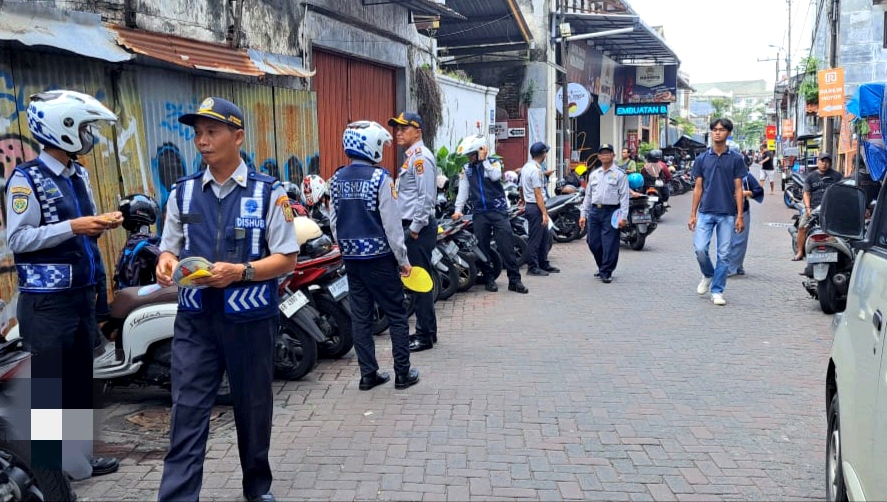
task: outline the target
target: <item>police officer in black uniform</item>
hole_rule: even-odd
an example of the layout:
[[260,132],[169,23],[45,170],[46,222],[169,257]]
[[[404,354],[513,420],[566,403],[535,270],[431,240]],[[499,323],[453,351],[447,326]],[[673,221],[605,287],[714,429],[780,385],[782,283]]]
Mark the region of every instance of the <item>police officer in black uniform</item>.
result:
[[43,468],[62,469],[74,480],[117,471],[118,461],[112,458],[92,458],[93,411],[92,380],[93,345],[98,331],[95,318],[97,289],[106,287],[101,278],[103,267],[96,238],[106,230],[118,227],[123,221],[120,211],[98,215],[86,169],[77,162],[77,156],[89,153],[95,143],[89,124],[98,121],[116,121],[118,117],[93,97],[75,91],[57,90],[33,95],[27,110],[29,131],[44,147],[38,158],[16,167],[6,187],[7,245],[14,255],[18,280],[17,320],[25,348],[32,353],[31,396],[32,419],[41,415],[36,410],[64,410],[64,424],[52,424],[64,429],[64,441],[33,441],[33,451],[56,452],[50,455],[35,455],[32,461]]
[[361,371],[359,390],[369,390],[390,380],[389,373],[379,371],[372,331],[373,305],[378,304],[388,317],[394,364],[396,389],[405,389],[419,382],[419,371],[410,367],[409,332],[407,311],[404,305],[404,289],[399,276],[410,276],[411,268],[406,249],[394,182],[386,170],[377,165],[382,159],[384,146],[392,141],[390,133],[378,123],[370,121],[359,121],[348,124],[343,135],[343,147],[352,164],[337,169],[329,184],[331,197],[330,212],[331,228],[342,252],[348,278],[352,313],[352,329],[354,345]]
[[203,100],[197,112],[181,116],[178,121],[195,128],[194,142],[208,168],[179,180],[170,195],[156,274],[159,285],[170,286],[178,260],[198,255],[212,262],[212,276],[193,281],[200,289],[179,288],[179,306],[175,324],[172,351],[172,408],[170,442],[158,496],[159,500],[199,500],[210,414],[224,370],[230,382],[243,478],[243,493],[249,501],[273,502],[271,491],[272,476],[268,458],[272,419],[272,394],[274,338],[278,328],[277,278],[293,269],[298,248],[287,194],[276,179],[247,168],[239,153],[245,136],[243,112],[230,101],[214,97]]
[[[509,280],[508,290],[524,294],[529,292],[522,282],[512,242],[513,234],[507,213],[508,205],[502,182],[502,168],[498,161],[492,162],[487,158],[488,148],[486,137],[482,135],[464,137],[457,149],[457,153],[468,156],[469,163],[464,166],[460,177],[455,208],[452,218],[456,221],[463,216],[462,212],[470,197],[473,208],[473,230],[478,240],[478,246],[484,254],[491,257],[490,234],[494,234]],[[494,292],[499,291],[494,278],[489,270],[483,270],[486,282],[485,287],[487,291]]]

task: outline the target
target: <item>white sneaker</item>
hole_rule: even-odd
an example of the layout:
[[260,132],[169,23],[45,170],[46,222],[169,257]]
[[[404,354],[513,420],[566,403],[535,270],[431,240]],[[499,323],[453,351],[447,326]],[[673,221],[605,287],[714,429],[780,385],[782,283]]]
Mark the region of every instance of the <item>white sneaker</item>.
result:
[[705,295],[709,292],[712,281],[713,278],[709,277],[703,277],[698,286],[697,287],[697,294],[701,295]]
[[721,306],[726,305],[726,301],[722,294],[718,293],[713,293],[711,297],[713,304]]

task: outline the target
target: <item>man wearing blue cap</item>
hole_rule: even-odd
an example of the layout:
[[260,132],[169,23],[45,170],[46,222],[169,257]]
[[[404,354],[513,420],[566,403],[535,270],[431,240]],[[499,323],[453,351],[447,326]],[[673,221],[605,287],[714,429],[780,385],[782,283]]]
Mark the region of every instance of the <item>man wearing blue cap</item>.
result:
[[549,219],[545,203],[546,196],[544,192],[545,176],[541,164],[544,160],[549,150],[548,146],[540,141],[530,147],[531,160],[524,165],[521,170],[521,195],[526,204],[525,211],[529,229],[529,235],[525,261],[528,267],[528,275],[547,276],[551,273],[561,272],[558,268],[551,266],[548,260],[549,241],[546,237]]
[[275,338],[278,328],[277,277],[293,270],[298,249],[288,196],[276,178],[248,169],[239,154],[244,138],[243,112],[230,101],[215,97],[204,99],[196,113],[182,115],[178,121],[195,129],[194,142],[207,169],[180,179],[170,193],[156,274],[158,284],[169,287],[179,259],[202,257],[212,262],[212,276],[192,281],[203,290],[179,288],[179,306],[175,322],[171,361],[172,407],[169,450],[166,456],[158,500],[199,500],[210,415],[223,373],[227,372],[232,395],[245,498],[250,501],[273,502],[271,489],[272,477],[268,456],[271,432]]
[[[614,150],[612,145],[604,143],[598,148],[598,157],[602,164],[589,175],[585,196],[580,212],[579,226],[583,228],[588,220],[587,242],[598,267],[598,272],[594,275],[600,278],[603,283],[612,282],[612,274],[618,262],[619,246],[619,229],[627,224],[629,189],[626,173],[614,165]],[[612,224],[613,214],[619,212],[617,229]]]

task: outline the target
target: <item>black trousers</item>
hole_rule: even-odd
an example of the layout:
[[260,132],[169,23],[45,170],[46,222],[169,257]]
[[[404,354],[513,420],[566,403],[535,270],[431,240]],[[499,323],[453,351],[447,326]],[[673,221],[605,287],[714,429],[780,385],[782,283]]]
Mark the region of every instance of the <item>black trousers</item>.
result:
[[615,269],[618,262],[619,246],[619,230],[614,228],[611,223],[612,215],[620,206],[605,206],[601,208],[593,206],[587,218],[588,231],[587,236],[587,243],[593,255],[601,276],[605,277],[610,276]]
[[[512,240],[513,234],[507,214],[493,211],[488,212],[476,213],[473,216],[473,231],[478,240],[478,246],[485,255],[492,256],[491,237],[495,238],[510,283],[520,282],[521,278],[514,252]],[[478,265],[486,275],[489,271],[486,264],[478,262]]]
[[548,253],[549,249],[548,228],[542,224],[542,213],[537,205],[528,203],[525,210],[525,216],[527,219],[529,230],[529,235],[525,261],[529,269],[536,268],[549,267]]
[[[93,423],[84,417],[92,415],[93,405],[93,343],[98,329],[95,320],[95,287],[86,287],[53,293],[20,293],[17,305],[17,318],[24,348],[33,354],[31,365],[30,391],[22,390],[24,394],[30,394],[30,410],[64,409],[64,433],[65,445],[61,441],[37,440],[31,442],[32,462],[37,466],[55,470],[66,468],[71,475],[79,479],[91,473],[88,463],[92,450]],[[32,424],[21,424],[27,428]]]
[[[420,230],[418,239],[413,239],[409,233],[409,222],[404,220],[405,241],[411,266],[420,266],[432,274],[431,254],[437,243],[437,221],[432,217],[427,225]],[[416,334],[426,338],[437,335],[437,323],[434,305],[434,292],[422,293],[413,293],[416,318]]]
[[176,318],[172,350],[172,408],[169,451],[166,456],[158,497],[159,501],[199,500],[210,417],[223,372],[227,371],[232,396],[239,454],[243,478],[243,491],[248,498],[270,492],[272,476],[268,458],[272,421],[274,354],[274,338],[277,332],[279,320],[277,316],[248,322],[232,323],[223,313],[207,311],[197,315],[179,313]]
[[388,318],[395,375],[406,375],[410,370],[409,330],[407,313],[404,303],[404,288],[400,278],[398,265],[393,255],[367,260],[345,260],[352,314],[352,331],[354,346],[362,376],[373,375],[379,368],[375,353],[375,345],[372,329],[374,308],[377,303]]

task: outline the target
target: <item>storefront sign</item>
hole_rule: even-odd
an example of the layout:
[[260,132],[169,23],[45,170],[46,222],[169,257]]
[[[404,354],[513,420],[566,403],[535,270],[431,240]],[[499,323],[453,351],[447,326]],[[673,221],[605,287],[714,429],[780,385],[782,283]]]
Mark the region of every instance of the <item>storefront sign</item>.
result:
[[[589,109],[591,102],[591,95],[583,85],[572,82],[568,84],[568,96],[569,118],[577,117],[583,114]],[[557,111],[562,114],[563,104],[563,100],[562,87],[557,92],[555,100]]]
[[776,140],[774,139],[768,139],[767,142],[767,149],[771,151],[775,151],[776,149]]
[[819,94],[819,99],[818,116],[822,117],[837,116],[842,116],[844,109],[844,71],[842,67],[828,69],[817,71]]
[[666,66],[655,66],[639,67],[621,66],[616,70],[614,101],[621,103],[666,103],[675,102],[677,97],[677,66],[673,65]]
[[649,104],[617,104],[615,108],[617,116],[662,115],[666,115],[668,112],[668,104],[664,103],[651,103]]
[[794,124],[792,119],[783,119],[782,124],[782,138],[794,138]]

